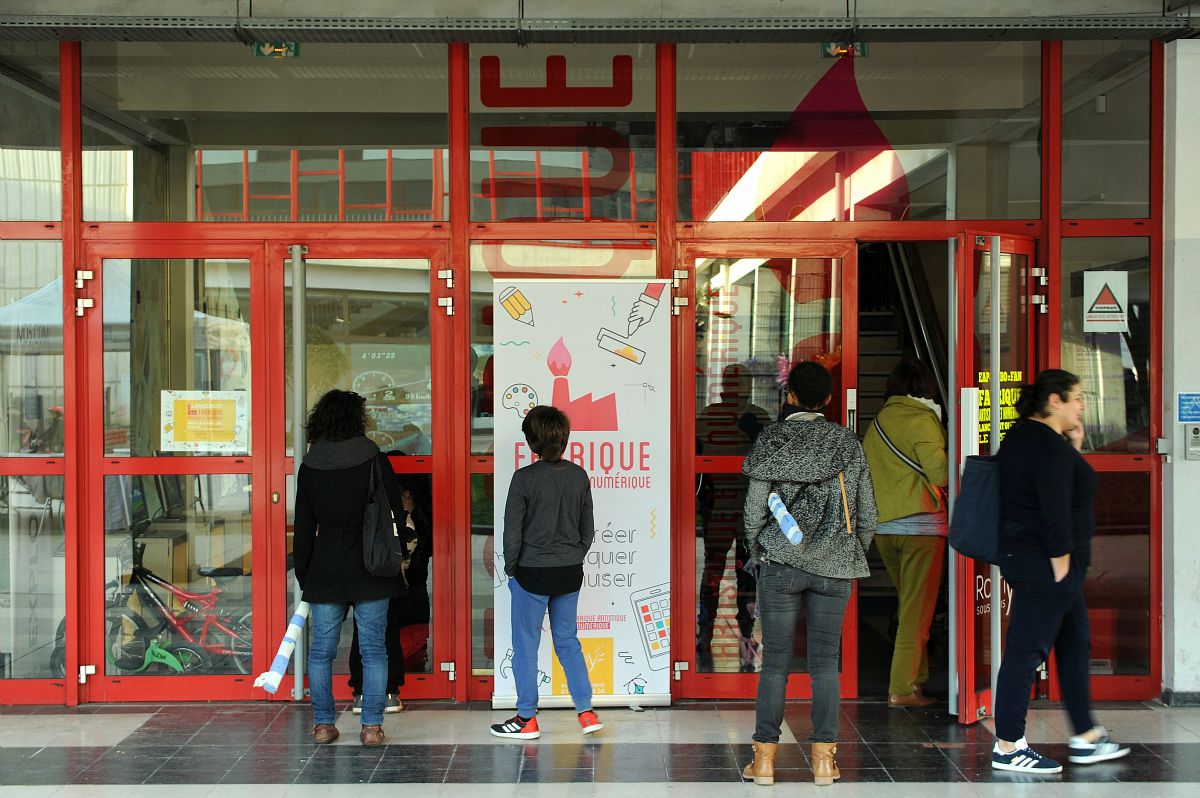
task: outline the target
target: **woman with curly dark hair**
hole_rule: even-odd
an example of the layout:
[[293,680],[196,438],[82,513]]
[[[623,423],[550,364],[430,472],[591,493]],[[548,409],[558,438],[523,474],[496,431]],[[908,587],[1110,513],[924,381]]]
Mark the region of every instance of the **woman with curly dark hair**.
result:
[[392,509],[402,507],[402,496],[388,459],[366,435],[365,398],[353,392],[333,390],[322,396],[309,415],[306,433],[309,447],[298,473],[295,512],[294,556],[296,577],[310,606],[311,645],[308,665],[314,717],[313,740],[319,744],[332,743],[338,736],[332,688],[332,665],[348,608],[353,605],[363,666],[361,744],[376,747],[384,743],[382,724],[386,698],[388,671],[385,638],[389,601],[405,592],[404,579],[372,576],[364,566],[363,528],[373,461],[378,463]]

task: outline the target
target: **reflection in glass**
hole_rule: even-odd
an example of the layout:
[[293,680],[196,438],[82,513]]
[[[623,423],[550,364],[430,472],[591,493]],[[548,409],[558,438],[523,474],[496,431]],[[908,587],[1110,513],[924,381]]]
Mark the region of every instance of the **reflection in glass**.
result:
[[132,456],[230,454],[245,454],[249,451],[251,378],[249,262],[244,260],[199,259],[137,260],[107,260],[103,262],[104,407],[105,453]]
[[832,372],[834,379],[832,398],[825,415],[838,424],[842,421],[840,260],[817,258],[701,258],[696,261],[696,361],[697,453],[704,455],[745,455],[763,423],[778,419],[783,408],[781,382],[792,364],[809,360],[819,362]]
[[1025,297],[1025,286],[1028,279],[1028,258],[1024,255],[1001,252],[1000,257],[999,358],[1001,395],[994,407],[990,395],[991,330],[993,309],[991,251],[976,252],[977,273],[974,302],[975,359],[977,386],[980,390],[979,406],[979,446],[982,453],[990,452],[992,428],[999,428],[1000,440],[1018,418],[1015,406],[1015,391],[1022,383],[1031,381],[1032,376],[1025,373],[1029,357],[1027,335],[1028,306]]
[[1100,472],[1095,507],[1096,525],[1091,566],[1084,587],[1091,628],[1091,673],[1130,675],[1149,674],[1151,652],[1150,555],[1151,481],[1149,473]]
[[249,475],[109,475],[104,479],[105,581],[105,673],[109,675],[139,675],[250,674],[251,665],[251,499]]
[[1150,152],[1151,98],[1150,64],[1151,42],[1131,40],[1063,41],[1063,97],[1062,210],[1064,218],[1141,218],[1150,216]]
[[471,612],[472,646],[471,673],[475,676],[493,676],[494,662],[493,620],[494,614],[494,592],[499,583],[496,573],[496,559],[494,551],[494,491],[492,474],[471,474]]
[[[1086,407],[1084,417],[1086,433],[1083,451],[1135,453],[1147,453],[1150,448],[1151,287],[1148,238],[1069,238],[1062,241],[1062,267],[1063,271],[1061,361],[1062,367],[1078,375],[1082,382]],[[1097,297],[1084,295],[1085,275],[1090,272],[1123,273],[1128,295],[1123,298],[1128,326],[1126,332],[1098,332],[1085,330],[1084,317]],[[1097,281],[1100,286],[1108,285],[1103,277]]]
[[0,42],[0,221],[53,221],[61,219],[62,179],[60,138],[59,69],[59,47],[57,41]]
[[679,212],[682,219],[705,221],[833,221],[1037,218],[1040,214],[1041,59],[1039,42],[871,42],[869,58],[824,58],[820,48],[783,44],[695,44],[678,51]]
[[[367,434],[386,452],[396,455],[424,455],[432,453],[432,391],[430,321],[430,264],[425,259],[349,260],[315,259],[306,262],[307,407],[311,407],[325,392],[335,388],[354,391],[365,397],[372,427]],[[289,396],[292,382],[291,283],[291,260],[285,261],[285,368]],[[286,403],[288,445],[291,450],[291,402]]]
[[656,218],[655,50],[648,46],[572,44],[568,50],[560,45],[520,44],[471,46],[471,142],[472,220],[500,221],[564,219],[649,221]]
[[513,278],[566,278],[584,281],[589,278],[653,279],[656,275],[656,251],[651,241],[494,241],[472,244],[470,251],[471,263],[471,345],[470,359],[472,440],[471,453],[482,454],[492,452],[496,390],[492,373],[493,337],[492,315],[493,305],[493,287],[495,280]]
[[63,678],[66,670],[65,609],[65,557],[63,476],[29,475],[25,476],[0,476],[0,679]]
[[63,329],[61,244],[57,242],[0,241],[0,399],[4,422],[0,454],[63,454],[64,416]]
[[84,215],[88,221],[411,221],[447,218],[448,75],[446,46],[399,47],[388,44],[304,42],[302,59],[255,58],[245,45],[233,43],[86,42],[82,50]]

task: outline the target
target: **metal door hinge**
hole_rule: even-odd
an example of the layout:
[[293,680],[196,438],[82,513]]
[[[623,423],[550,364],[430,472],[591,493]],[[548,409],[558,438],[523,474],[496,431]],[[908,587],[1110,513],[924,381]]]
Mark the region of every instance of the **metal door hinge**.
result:
[[78,679],[78,683],[82,685],[87,683],[88,676],[97,674],[97,669],[95,665],[80,665],[79,668]]
[[1038,285],[1043,286],[1048,286],[1048,270],[1044,267],[1035,267],[1031,269],[1031,276],[1038,279]]
[[682,280],[688,279],[688,271],[684,269],[674,269],[672,277],[673,288],[678,289]]
[[690,301],[687,297],[677,296],[672,299],[672,315],[680,315],[682,307],[689,305]]
[[1038,308],[1038,312],[1042,314],[1048,314],[1047,296],[1035,294],[1030,297],[1030,303]]
[[76,303],[75,314],[78,318],[84,316],[86,309],[94,307],[95,303],[92,298],[77,298]]
[[94,272],[91,270],[76,270],[75,275],[75,289],[83,289],[85,282],[94,279]]
[[445,309],[447,316],[454,316],[454,301],[452,297],[440,297],[437,301],[437,305]]
[[674,679],[677,681],[681,680],[681,673],[689,670],[689,663],[686,661],[678,661],[673,663]]
[[1156,438],[1154,441],[1155,453],[1161,455],[1170,455],[1169,442],[1167,438]]
[[442,269],[437,271],[437,278],[445,281],[445,286],[448,290],[454,287],[454,273],[453,269]]
[[440,670],[448,674],[448,681],[456,681],[456,663],[452,661],[445,661],[440,663]]

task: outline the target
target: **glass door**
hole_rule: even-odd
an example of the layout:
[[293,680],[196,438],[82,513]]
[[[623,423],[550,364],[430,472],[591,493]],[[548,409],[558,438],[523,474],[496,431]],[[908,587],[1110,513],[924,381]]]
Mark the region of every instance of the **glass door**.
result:
[[[679,343],[680,392],[692,391],[679,418],[680,473],[677,495],[695,495],[695,501],[677,510],[677,559],[672,602],[679,607],[695,607],[695,622],[676,625],[674,642],[683,697],[754,697],[761,662],[761,631],[757,613],[756,584],[743,543],[742,514],[747,484],[741,466],[761,427],[781,417],[784,395],[782,383],[791,364],[808,360],[823,363],[834,375],[833,399],[825,413],[830,419],[855,428],[857,411],[857,249],[853,243],[809,243],[790,246],[728,243],[684,248],[684,263],[692,301],[684,307]],[[857,697],[857,592],[850,601],[843,630],[842,695]],[[806,697],[812,694],[806,666],[807,636],[802,623],[798,631],[789,696]]]
[[[1020,385],[1033,377],[1044,305],[1044,274],[1034,268],[1036,248],[1033,239],[969,232],[952,241],[956,251],[956,320],[955,349],[951,354],[956,377],[949,411],[951,460],[960,464],[967,455],[996,453],[1005,432],[1017,419],[1015,404]],[[1001,643],[1010,609],[1010,594],[996,567],[952,552],[949,563],[952,601],[952,644],[951,707],[955,706],[955,689],[959,721],[970,724],[993,713],[991,690],[1000,664]]]
[[81,522],[84,555],[81,569],[84,649],[79,663],[90,671],[80,697],[84,701],[194,699],[246,699],[254,697],[253,677],[266,666],[264,631],[255,621],[265,604],[268,480],[265,450],[267,412],[263,265],[260,247],[169,243],[96,245],[85,250],[85,268],[76,313],[83,327],[81,375],[86,511]]
[[[409,594],[394,605],[394,632],[405,667],[401,698],[449,698],[453,676],[452,598],[450,515],[449,371],[445,359],[449,349],[451,318],[434,297],[448,294],[453,279],[438,275],[446,268],[445,250],[435,246],[329,242],[300,248],[304,278],[302,291],[297,289],[291,245],[269,245],[273,329],[280,337],[270,345],[276,384],[282,386],[271,420],[271,461],[284,486],[284,499],[272,518],[272,573],[280,576],[271,587],[272,640],[281,637],[298,597],[291,560],[296,460],[294,436],[294,303],[302,302],[305,382],[303,407],[309,408],[329,389],[353,390],[366,398],[370,436],[389,457],[412,511],[417,540],[407,572]],[[334,693],[340,700],[352,697],[348,681],[354,624],[347,622],[334,666]],[[295,661],[276,697],[293,698]]]

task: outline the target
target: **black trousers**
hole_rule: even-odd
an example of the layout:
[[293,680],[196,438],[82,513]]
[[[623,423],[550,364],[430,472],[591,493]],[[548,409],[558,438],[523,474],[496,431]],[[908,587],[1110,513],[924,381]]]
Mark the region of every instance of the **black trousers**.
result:
[[1076,735],[1083,734],[1095,725],[1091,710],[1089,687],[1090,631],[1087,610],[1082,590],[1082,575],[1073,570],[1061,583],[1013,582],[1011,617],[994,695],[996,734],[1000,739],[1015,742],[1024,737],[1029,698],[1038,665],[1048,660],[1050,649],[1054,650],[1062,698]]
[[[397,694],[404,683],[405,674],[404,663],[404,656],[400,640],[401,617],[405,598],[392,598],[388,606],[385,644],[388,663],[387,685],[386,692],[390,694]],[[358,628],[355,622],[352,644],[349,656],[350,677],[348,683],[355,695],[360,695],[363,678],[363,667],[359,649]]]

